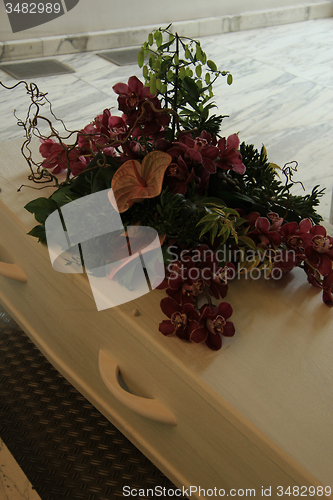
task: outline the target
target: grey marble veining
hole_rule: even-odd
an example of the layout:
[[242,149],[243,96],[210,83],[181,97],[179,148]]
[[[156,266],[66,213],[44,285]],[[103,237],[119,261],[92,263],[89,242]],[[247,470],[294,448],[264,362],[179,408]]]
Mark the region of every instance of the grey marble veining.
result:
[[[219,15],[197,19],[191,19],[177,22],[177,14],[173,19],[173,29],[180,34],[197,38],[209,35],[250,30],[257,28],[301,22],[309,20],[329,17],[333,16],[333,3],[329,0],[313,0],[298,4],[283,5],[276,8],[265,8],[265,10],[251,10],[237,14],[229,15]],[[140,44],[150,31],[159,27],[155,25],[147,26],[134,26],[126,28],[72,34],[68,35],[49,36],[38,38],[32,38],[24,40],[4,41],[0,42],[0,61],[12,61],[26,58],[55,56],[59,55],[123,47]]]
[[[333,125],[333,69],[331,56],[333,48],[333,18],[209,36],[200,39],[209,58],[214,60],[220,69],[232,71],[234,83],[229,87],[223,77],[215,85],[215,100],[219,113],[229,115],[222,123],[222,134],[227,136],[239,131],[240,140],[253,144],[259,149],[264,142],[271,161],[282,166],[288,161],[297,160],[299,177],[309,191],[318,182],[327,187],[327,192],[321,203],[320,212],[328,219],[333,176],[332,153]],[[74,74],[45,78],[39,78],[35,81],[43,92],[47,91],[57,117],[63,118],[68,128],[81,129],[106,107],[112,108],[112,114],[120,114],[117,109],[117,97],[111,87],[119,81],[126,82],[131,75],[141,76],[141,70],[136,66],[119,67],[92,53],[59,55],[57,59],[75,69]],[[7,91],[0,89],[0,141],[22,136],[22,130],[17,127],[13,112],[14,107],[19,117],[24,117],[28,106],[28,98],[22,89]],[[11,77],[0,71],[0,78],[8,85],[15,83]]]
[[0,496],[1,500],[40,500],[40,498],[36,491],[33,489],[30,483],[17,463],[1,439],[0,440]]

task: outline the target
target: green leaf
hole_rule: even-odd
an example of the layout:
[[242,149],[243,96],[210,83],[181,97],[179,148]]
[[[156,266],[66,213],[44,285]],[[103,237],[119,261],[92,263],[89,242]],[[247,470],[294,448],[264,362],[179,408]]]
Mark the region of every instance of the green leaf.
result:
[[72,191],[71,189],[71,185],[67,185],[62,187],[61,187],[54,192],[50,197],[53,200],[57,203],[58,207],[60,207],[66,204],[79,198],[80,196],[79,194]]
[[264,144],[262,144],[261,153],[260,151],[260,156],[263,161],[267,160],[267,150]]
[[153,76],[150,81],[150,91],[152,95],[155,95],[157,90],[156,83],[156,78],[157,77]]
[[99,169],[93,179],[92,192],[93,193],[107,189],[110,189],[113,176],[115,173],[117,169],[117,167],[113,166],[111,166],[107,168],[103,168]]
[[220,218],[219,217],[218,215],[213,213],[209,213],[202,218],[197,225],[201,224],[207,221],[216,221]]
[[[221,242],[222,245],[227,241],[230,236],[230,229],[228,228],[225,229],[227,230],[222,233],[223,236]],[[220,237],[220,234],[219,235]]]
[[43,224],[49,215],[53,212],[59,208],[56,202],[50,198],[42,198],[42,197],[28,203],[24,208],[30,212],[34,214],[35,218],[39,223]]
[[188,93],[191,98],[196,101],[199,99],[200,95],[200,93],[196,83],[193,79],[187,76],[185,76],[185,77],[183,80],[183,84],[185,89]]
[[154,40],[153,33],[149,33],[148,38],[148,42],[150,46],[152,46],[154,42]]
[[208,67],[213,71],[217,71],[217,67],[215,63],[216,62],[211,61],[213,60],[208,60],[207,63]]
[[254,200],[251,198],[241,193],[223,192],[223,200],[227,202],[230,201],[237,203],[242,202],[242,206],[243,205],[247,207],[250,208],[254,205]]
[[156,59],[154,63],[154,67],[152,68],[156,71],[159,71],[160,69],[161,63],[159,59]]
[[211,235],[211,243],[213,244],[217,234],[218,230],[218,224],[217,224],[212,228]]
[[46,242],[46,235],[45,226],[43,225],[37,225],[30,231],[27,234],[38,238],[38,241],[43,243]]
[[202,74],[202,67],[201,65],[197,65],[195,69],[196,73],[196,75],[200,78]]
[[201,205],[208,206],[215,206],[221,208],[222,208],[226,206],[224,202],[219,198],[215,197],[204,197],[200,202],[200,207]]
[[169,69],[167,73],[167,79],[170,81],[173,79],[174,75],[173,71],[170,69]]
[[200,234],[199,238],[201,238],[204,234],[208,232],[215,227],[216,224],[217,226],[217,222],[215,221],[209,221],[204,227]]
[[230,85],[232,84],[233,80],[233,76],[229,73],[227,77],[227,84]]
[[234,209],[230,208],[225,207],[227,208],[223,208],[223,212],[226,214],[231,214],[237,216],[235,217],[239,217],[240,216],[238,211]]
[[186,70],[184,66],[182,66],[179,70],[179,76],[181,79],[185,79],[184,78],[186,75]]
[[220,229],[219,234],[218,232],[218,236],[220,236],[224,234],[229,231],[229,230],[228,226],[223,224]]
[[247,246],[254,250],[258,250],[257,249],[255,242],[250,238],[246,236],[238,236],[238,240],[241,242],[245,243],[246,245]]
[[138,64],[140,68],[142,67],[144,63],[145,55],[143,50],[140,50],[138,53]]

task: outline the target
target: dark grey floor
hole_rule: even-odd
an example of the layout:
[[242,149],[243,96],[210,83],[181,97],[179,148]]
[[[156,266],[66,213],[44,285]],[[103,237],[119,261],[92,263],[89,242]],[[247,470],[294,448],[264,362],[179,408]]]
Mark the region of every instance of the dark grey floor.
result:
[[[175,489],[171,482],[67,381],[57,371],[47,360],[7,313],[0,306],[0,436],[40,496],[42,500],[111,500],[123,497],[123,487],[150,489],[159,486],[169,489]],[[153,497],[139,496],[144,499]]]

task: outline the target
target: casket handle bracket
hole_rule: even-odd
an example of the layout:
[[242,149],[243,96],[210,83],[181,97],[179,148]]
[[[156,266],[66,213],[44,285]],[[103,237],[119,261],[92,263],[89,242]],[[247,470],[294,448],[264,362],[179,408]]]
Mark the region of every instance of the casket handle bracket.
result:
[[118,378],[120,371],[119,365],[104,351],[100,349],[99,356],[99,369],[102,380],[113,396],[121,403],[134,412],[146,418],[162,423],[175,426],[177,422],[175,417],[166,406],[156,399],[151,399],[138,396],[128,392],[120,386]]
[[1,262],[0,263],[0,275],[13,280],[25,283],[28,281],[26,275],[23,270],[16,265],[17,264],[12,264]]

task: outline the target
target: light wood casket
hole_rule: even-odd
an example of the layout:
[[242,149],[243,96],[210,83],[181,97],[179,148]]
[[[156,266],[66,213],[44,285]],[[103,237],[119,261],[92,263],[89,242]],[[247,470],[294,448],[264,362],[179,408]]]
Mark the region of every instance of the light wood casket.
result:
[[[158,330],[158,324],[165,318],[158,305],[165,292],[155,290],[131,303],[98,312],[86,276],[78,274],[61,274],[52,269],[46,246],[37,243],[36,239],[26,234],[35,224],[34,217],[22,208],[27,202],[39,196],[47,196],[52,192],[49,188],[39,192],[29,188],[17,189],[21,184],[27,184],[28,167],[20,153],[20,141],[11,141],[0,145],[0,299],[3,305],[56,368],[179,487],[192,487],[192,498],[200,498],[194,487],[205,489],[207,499],[210,495],[209,489],[225,490],[225,495],[240,489],[239,496],[248,489],[255,489],[256,496],[261,496],[262,488],[271,488],[272,498],[278,498],[282,488],[299,486],[300,497],[329,498],[323,494],[309,495],[308,486],[333,486],[333,311],[322,303],[320,291],[310,286],[303,271],[298,268],[279,281],[269,280],[236,280],[230,284],[226,299],[234,308],[233,320],[237,331],[220,352],[212,352],[204,346],[185,343],[175,337],[165,338]],[[134,395],[121,389],[117,381],[118,369]],[[133,316],[133,309],[138,309],[139,315]]]

